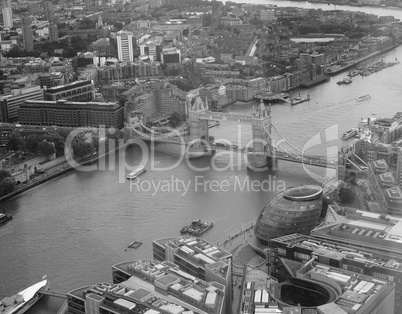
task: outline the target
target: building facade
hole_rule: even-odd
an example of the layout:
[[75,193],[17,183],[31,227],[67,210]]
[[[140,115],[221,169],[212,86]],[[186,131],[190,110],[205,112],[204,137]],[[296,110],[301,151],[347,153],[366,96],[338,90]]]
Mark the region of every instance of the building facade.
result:
[[76,127],[99,127],[102,125],[106,127],[112,127],[120,129],[124,127],[124,109],[116,103],[82,102],[70,102],[66,100],[50,101],[28,100],[18,109],[19,120],[21,124],[45,126]]
[[34,86],[13,90],[11,91],[11,95],[4,96],[0,96],[0,100],[1,122],[15,122],[19,121],[18,111],[21,105],[27,100],[43,100],[44,98],[43,91],[40,86]]
[[11,0],[3,0],[3,7],[2,11],[4,26],[4,28],[12,28],[13,26],[12,10],[11,5]]
[[22,25],[23,23],[22,29],[23,41],[23,45],[24,49],[28,51],[34,51],[33,34],[31,26],[31,18],[26,16],[25,16],[23,17],[22,18]]
[[124,31],[120,31],[116,34],[117,39],[118,59],[122,61],[128,61],[133,62],[134,58],[133,51],[133,38],[132,33]]
[[80,101],[84,102],[86,101],[90,101],[94,99],[94,84],[89,80],[84,81],[77,81],[64,85],[52,87],[45,90],[45,100],[50,101],[56,101],[60,99],[71,101]]

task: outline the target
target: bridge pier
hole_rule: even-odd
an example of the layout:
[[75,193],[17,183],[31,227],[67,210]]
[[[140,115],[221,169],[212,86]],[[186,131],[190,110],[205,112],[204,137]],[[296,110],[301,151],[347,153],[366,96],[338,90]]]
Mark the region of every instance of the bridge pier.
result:
[[269,169],[272,170],[277,170],[278,163],[278,159],[272,156],[267,156],[267,160]]

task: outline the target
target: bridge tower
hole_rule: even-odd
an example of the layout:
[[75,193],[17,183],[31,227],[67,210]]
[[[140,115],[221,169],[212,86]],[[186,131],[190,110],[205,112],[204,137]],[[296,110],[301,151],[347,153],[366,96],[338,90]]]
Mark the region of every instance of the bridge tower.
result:
[[202,120],[199,118],[199,114],[206,111],[208,107],[207,98],[204,104],[200,97],[197,97],[192,100],[188,102],[189,129],[190,133],[190,141],[197,139],[208,141],[209,139],[209,133],[208,120]]
[[271,163],[273,158],[272,149],[272,142],[270,137],[271,131],[271,116],[270,107],[268,111],[264,104],[262,99],[257,110],[252,115],[252,134],[253,146],[252,144],[253,152],[247,153],[247,160],[250,167],[255,168],[259,168],[264,167]]

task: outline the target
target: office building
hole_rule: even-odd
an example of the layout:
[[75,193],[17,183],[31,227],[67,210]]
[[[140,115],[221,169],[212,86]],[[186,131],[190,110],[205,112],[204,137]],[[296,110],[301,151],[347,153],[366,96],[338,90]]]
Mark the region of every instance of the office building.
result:
[[89,80],[84,81],[77,81],[64,85],[57,86],[45,89],[45,100],[51,101],[55,101],[61,99],[72,101],[84,102],[94,100],[94,84]]
[[142,260],[113,265],[113,283],[102,283],[73,290],[67,293],[68,312],[78,314],[103,314],[107,313],[120,314],[136,313],[143,314],[176,313],[223,314],[223,303],[225,292],[225,287],[216,282],[208,282],[202,281],[180,270],[178,266],[170,262],[157,262]]
[[277,271],[280,258],[286,258],[298,262],[305,263],[314,257],[316,262],[327,266],[334,267],[353,272],[357,274],[362,274],[390,282],[395,283],[395,294],[394,309],[388,313],[400,313],[402,309],[401,299],[402,297],[402,286],[401,282],[402,276],[402,265],[393,258],[387,257],[372,250],[362,249],[356,246],[346,244],[340,245],[335,241],[319,239],[313,236],[297,234],[293,234],[271,240],[271,258],[273,275]]
[[370,162],[368,165],[368,182],[371,190],[378,204],[379,209],[383,214],[402,215],[402,192],[396,181],[385,160],[381,159],[376,161]]
[[31,26],[31,18],[26,16],[25,16],[23,17],[22,18],[22,25],[23,45],[24,49],[28,51],[34,51],[33,34]]
[[294,233],[299,233],[308,234],[317,224],[322,211],[323,189],[319,186],[307,185],[298,187],[290,188],[285,191],[278,194],[265,206],[258,218],[255,227],[255,233],[258,240],[263,244],[268,244],[271,239]]
[[181,53],[179,49],[173,48],[163,48],[161,54],[161,60],[162,64],[180,63],[181,61]]
[[0,96],[0,100],[1,122],[15,122],[19,121],[18,111],[21,105],[27,100],[44,100],[43,90],[38,86],[33,86],[31,87],[26,87],[24,88],[11,90],[11,94],[4,96]]
[[133,52],[133,37],[131,32],[125,31],[119,31],[116,36],[117,38],[118,60],[123,61],[128,61],[133,62],[134,57]]
[[4,26],[4,28],[12,28],[13,26],[12,10],[11,5],[11,0],[3,0],[3,6],[2,11]]
[[116,103],[86,102],[71,102],[66,100],[50,101],[28,100],[20,106],[18,113],[20,123],[23,124],[45,126],[51,126],[56,125],[62,127],[98,127],[102,125],[109,127],[114,127],[119,129],[123,128],[124,122],[124,109]]
[[277,269],[281,274],[282,278],[286,278],[286,280],[277,285],[271,290],[276,300],[281,303],[284,313],[344,314],[372,314],[393,313],[395,294],[395,288],[392,283],[365,275],[321,264],[315,262],[315,257],[306,262],[301,263],[290,259],[278,257]]
[[232,254],[222,250],[200,238],[185,236],[183,237],[159,239],[153,241],[153,258],[159,261],[167,261],[178,265],[181,271],[207,282],[216,282],[224,286],[226,292],[225,313],[229,313],[231,307],[232,297]]
[[52,42],[58,41],[58,29],[57,24],[54,23],[50,23],[49,26],[49,41]]

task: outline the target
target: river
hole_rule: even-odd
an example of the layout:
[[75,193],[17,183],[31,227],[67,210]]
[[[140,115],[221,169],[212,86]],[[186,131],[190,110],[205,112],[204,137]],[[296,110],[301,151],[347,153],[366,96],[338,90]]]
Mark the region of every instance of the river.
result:
[[[110,168],[118,168],[118,162],[107,160],[108,169],[89,172],[73,171],[43,184],[1,204],[1,208],[14,218],[0,227],[0,299],[40,280],[43,275],[47,274],[52,289],[63,292],[82,286],[104,281],[111,281],[111,267],[114,263],[142,258],[151,258],[151,239],[179,235],[180,228],[195,219],[213,221],[216,225],[203,236],[213,243],[220,242],[243,227],[255,221],[260,211],[272,195],[283,187],[317,182],[299,165],[285,162],[279,162],[277,171],[251,172],[246,169],[244,161],[235,156],[232,163],[229,156],[219,156],[212,162],[217,168],[198,172],[189,167],[185,161],[167,171],[151,170],[148,162],[148,171],[141,176],[141,180],[158,183],[165,180],[190,184],[186,193],[179,183],[170,185],[171,190],[155,192],[150,186],[131,186],[127,179],[119,184],[119,172]],[[313,148],[314,152],[322,153],[334,146],[340,148],[347,143],[329,137],[325,140],[324,132],[329,128],[335,129],[339,136],[359,122],[361,118],[370,116],[389,117],[401,109],[402,90],[400,86],[402,65],[397,65],[365,77],[356,76],[352,84],[340,86],[336,84],[346,73],[332,77],[329,82],[306,89],[295,90],[293,94],[310,94],[311,100],[293,107],[287,104],[271,106],[273,124],[287,137],[302,147],[315,134],[321,134],[322,143]],[[236,123],[222,123],[210,131],[217,138],[226,138],[237,141],[238,127]],[[29,313],[47,314],[56,312],[62,303],[59,299],[43,298]],[[155,156],[155,167],[161,168],[175,165],[177,156],[157,152]],[[126,162],[132,165],[139,165],[143,155],[139,147],[131,146],[126,150]],[[250,113],[256,103],[238,103],[225,110],[241,113]],[[242,185],[247,179],[251,181],[264,182],[263,191],[247,191]],[[381,55],[386,60],[402,59],[402,46]],[[240,142],[244,145],[250,139],[251,129],[250,125],[242,125]],[[211,158],[195,160],[192,166],[205,167],[211,166]],[[125,249],[134,240],[145,243],[137,250]],[[216,187],[206,184],[207,180],[225,184],[225,188],[215,192]],[[358,103],[357,98],[370,92],[372,98]],[[324,169],[311,168],[319,176],[324,176]],[[229,163],[237,166],[225,171],[220,171]]]

